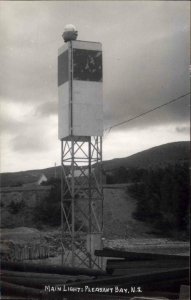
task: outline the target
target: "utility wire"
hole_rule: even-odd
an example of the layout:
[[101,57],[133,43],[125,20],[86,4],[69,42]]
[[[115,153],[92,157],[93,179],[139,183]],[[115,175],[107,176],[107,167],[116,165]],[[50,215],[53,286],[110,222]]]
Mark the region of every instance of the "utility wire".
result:
[[158,109],[165,106],[177,101],[189,95],[191,93],[189,92],[185,94],[180,96],[177,98],[171,100],[163,104],[149,110],[133,117],[124,121],[123,121],[119,123],[117,123],[105,129],[106,132],[107,130],[109,135],[109,133],[114,127],[118,127],[119,126],[127,123],[140,117],[145,115]]

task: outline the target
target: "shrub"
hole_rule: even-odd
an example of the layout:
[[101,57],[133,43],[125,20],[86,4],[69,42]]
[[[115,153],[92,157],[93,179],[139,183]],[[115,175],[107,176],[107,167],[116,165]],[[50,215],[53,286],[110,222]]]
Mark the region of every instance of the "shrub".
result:
[[16,214],[20,211],[25,207],[25,204],[23,200],[19,202],[16,202],[12,200],[8,206],[8,211],[13,214]]
[[[49,194],[45,199],[41,199],[41,200],[34,210],[34,221],[36,224],[36,226],[40,226],[44,224],[52,226],[59,226],[61,221],[61,183],[60,179],[51,178],[51,179],[46,182],[46,185],[50,185],[52,186],[51,190]],[[65,203],[65,209],[67,210],[69,206],[69,203]],[[70,198],[70,194],[66,195],[65,196],[65,197]]]

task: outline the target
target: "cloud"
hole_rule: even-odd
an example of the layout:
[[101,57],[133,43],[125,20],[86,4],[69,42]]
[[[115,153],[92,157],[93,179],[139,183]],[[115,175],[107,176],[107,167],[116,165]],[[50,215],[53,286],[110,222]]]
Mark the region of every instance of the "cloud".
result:
[[176,131],[179,133],[185,134],[185,133],[189,134],[190,132],[190,127],[188,126],[178,126],[180,127],[176,127]]
[[8,119],[4,117],[6,116],[1,115],[0,124],[1,133],[5,132],[6,133],[12,133],[20,131],[18,130],[23,130],[24,123],[14,119]]
[[[113,66],[114,74],[111,86],[109,71],[106,75],[106,83],[107,87],[105,87],[106,99],[104,99],[106,104],[105,109],[105,114],[110,120],[114,119],[115,122],[128,119],[184,94],[189,92],[189,76],[188,72],[189,58],[188,52],[189,46],[188,39],[188,35],[185,31],[184,33],[171,36],[166,39],[158,40],[143,46],[134,54],[126,55],[126,60],[122,62],[113,61]],[[182,120],[186,117],[188,120],[187,105],[189,97],[183,99],[175,104],[167,106],[157,112],[158,118],[153,122],[164,123],[172,122],[170,117],[168,120],[168,116],[173,117],[174,122]],[[150,124],[152,124],[152,118],[150,118]],[[147,115],[145,118],[147,124]]]
[[31,153],[45,152],[50,150],[52,146],[52,140],[54,140],[56,145],[57,139],[58,141],[57,134],[57,123],[55,119],[50,119],[49,118],[48,123],[46,118],[43,119],[43,121],[35,117],[32,117],[25,125],[25,129],[21,132],[13,137],[11,142],[11,146],[13,150],[13,151],[23,153]]
[[155,146],[178,141],[189,140],[189,132],[183,132],[179,135],[175,134],[174,126],[170,125],[160,125],[162,126],[157,126],[151,129],[149,128],[142,127],[142,129],[138,128],[134,128],[129,131],[120,130],[118,127],[118,132],[112,131],[103,138],[103,159],[106,160],[114,158],[125,157],[129,156],[137,152],[148,149]]
[[[189,105],[189,95],[179,101],[172,103],[167,106],[162,107],[145,115],[139,116],[140,114],[145,113],[150,110],[157,107],[151,104],[144,108],[139,108],[138,106],[134,108],[134,113],[121,113],[120,119],[117,114],[117,107],[116,110],[116,114],[112,117],[108,112],[107,120],[108,120],[105,124],[105,128],[109,128],[110,126],[119,124],[119,123],[123,122],[125,123],[116,127],[112,128],[113,131],[124,130],[124,131],[134,129],[132,128],[142,129],[143,127],[148,128],[154,127],[167,124],[166,125],[170,124],[176,127],[177,125],[185,122],[189,124],[190,120]],[[161,100],[161,104],[166,103],[163,101]],[[115,120],[114,116],[116,116]],[[134,117],[138,117],[134,119]]]
[[36,114],[42,116],[44,116],[57,115],[58,113],[57,101],[51,101],[49,102],[45,102],[41,104],[38,106],[37,106],[36,110]]
[[[23,1],[19,2],[5,1],[0,3],[2,13],[0,31],[1,36],[0,59],[1,68],[0,81],[1,97],[3,101],[3,109],[1,125],[3,133],[10,135],[6,145],[10,150],[8,160],[10,169],[13,164],[16,169],[15,158],[30,154],[40,157],[45,156],[47,164],[49,150],[53,158],[57,150],[58,141],[57,136],[57,53],[59,47],[63,45],[62,34],[65,24],[74,23],[79,31],[79,40],[101,41],[103,46],[103,85],[104,123],[106,127],[133,117],[181,95],[189,91],[189,72],[188,67],[190,58],[189,25],[189,4],[185,1],[73,1]],[[117,134],[121,131],[135,142],[129,131],[144,129],[148,132],[157,131],[160,126],[168,126],[175,128],[169,132],[165,141],[172,135],[174,139],[184,135],[183,131],[189,120],[188,97],[131,122],[114,130],[116,144],[120,145],[122,140]],[[117,157],[121,155],[122,147],[118,147],[116,151],[104,146]],[[146,146],[138,143],[140,150]],[[149,139],[145,139],[145,143],[149,144]],[[133,149],[137,151],[138,145]],[[153,141],[157,144],[157,138]],[[37,155],[38,150],[41,155]]]
[[22,151],[26,153],[42,152],[46,150],[46,143],[45,138],[38,134],[39,135],[35,135],[33,131],[33,134],[29,136],[27,136],[27,134],[18,135],[12,139],[12,142],[11,142],[13,150],[17,152],[22,152]]
[[33,116],[34,112],[34,110],[33,105],[24,103],[20,103],[14,102],[14,99],[5,98],[1,98],[0,115],[0,119],[1,133],[6,133],[13,136],[17,134],[21,134],[23,131],[28,125],[28,124]]

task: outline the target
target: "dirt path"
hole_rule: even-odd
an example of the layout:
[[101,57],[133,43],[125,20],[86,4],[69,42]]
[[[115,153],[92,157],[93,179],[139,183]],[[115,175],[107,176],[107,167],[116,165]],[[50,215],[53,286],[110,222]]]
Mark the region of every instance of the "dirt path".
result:
[[105,188],[104,191],[104,232],[105,236],[109,238],[119,237],[128,238],[151,237],[154,235],[149,234],[151,228],[142,222],[135,220],[132,215],[136,208],[136,201],[130,197],[126,191],[126,188],[121,187],[117,188]]

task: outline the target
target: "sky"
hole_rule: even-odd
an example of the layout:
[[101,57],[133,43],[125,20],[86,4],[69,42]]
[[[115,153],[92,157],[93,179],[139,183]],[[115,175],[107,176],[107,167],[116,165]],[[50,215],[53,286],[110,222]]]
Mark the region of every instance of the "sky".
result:
[[[103,50],[103,93],[104,127],[108,128],[114,124],[126,120],[153,108],[189,92],[190,37],[190,1],[20,1],[0,1],[0,34],[1,38],[0,53],[1,72],[0,77],[0,93],[1,163],[0,168],[2,172],[10,172],[50,167],[55,165],[60,165],[60,142],[58,138],[58,116],[57,58],[58,48],[64,44],[62,34],[66,24],[74,24],[78,31],[78,39],[83,40],[101,42]],[[149,148],[166,143],[189,140],[189,113],[190,109],[189,95],[178,101],[128,123],[105,132],[103,139],[103,160],[121,157],[125,157]]]

